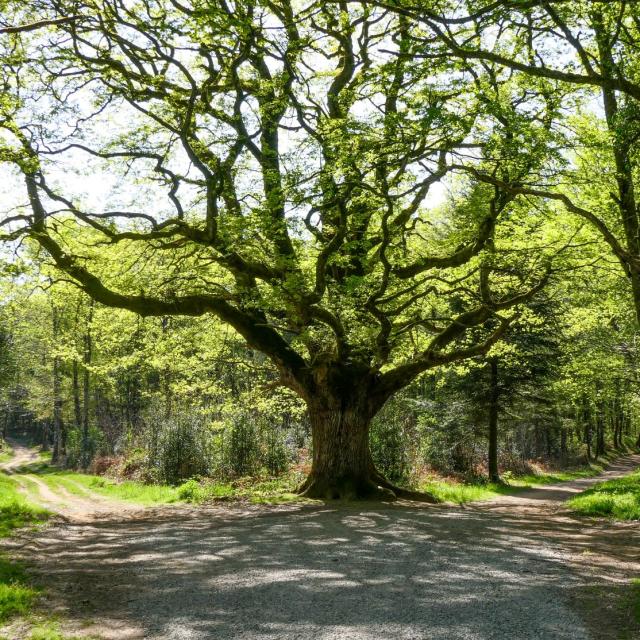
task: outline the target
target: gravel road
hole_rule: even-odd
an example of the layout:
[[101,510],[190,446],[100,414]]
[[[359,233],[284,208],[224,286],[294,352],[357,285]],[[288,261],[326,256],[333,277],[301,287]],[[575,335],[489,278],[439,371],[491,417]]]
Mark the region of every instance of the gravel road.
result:
[[[90,522],[73,518],[43,530],[22,552],[51,594],[50,605],[77,620],[88,620],[82,633],[95,633],[106,639],[201,640],[551,640],[621,639],[633,625],[618,606],[630,577],[640,575],[640,528],[637,523],[618,524],[573,518],[562,506],[563,499],[595,482],[589,478],[464,507],[404,504],[303,507],[268,507],[224,506],[201,509],[179,508],[147,511],[103,520],[104,514]],[[606,478],[626,474],[640,463],[640,456],[630,456],[610,468]]]

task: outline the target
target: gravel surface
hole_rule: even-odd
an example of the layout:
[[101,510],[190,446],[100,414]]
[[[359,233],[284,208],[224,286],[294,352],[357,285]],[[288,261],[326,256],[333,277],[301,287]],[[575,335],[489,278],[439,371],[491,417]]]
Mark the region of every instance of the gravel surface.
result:
[[[75,619],[95,622],[84,630],[112,639],[196,640],[424,640],[579,640],[622,637],[614,617],[596,625],[584,605],[602,585],[611,591],[625,583],[631,575],[640,575],[638,523],[620,525],[575,519],[562,508],[561,500],[594,482],[582,480],[464,507],[404,504],[303,507],[266,507],[228,506],[203,509],[162,509],[103,521],[104,513],[92,522],[71,520],[41,531],[25,553],[52,595],[50,604]],[[627,473],[640,462],[640,456],[632,456],[612,468],[609,477]]]

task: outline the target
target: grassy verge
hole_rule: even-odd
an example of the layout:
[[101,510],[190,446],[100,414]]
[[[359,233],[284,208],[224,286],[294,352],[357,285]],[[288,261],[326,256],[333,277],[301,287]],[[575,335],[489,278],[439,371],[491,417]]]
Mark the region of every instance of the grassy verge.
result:
[[[9,560],[6,556],[0,554],[0,624],[4,623],[12,617],[29,615],[39,592],[28,584],[23,567],[19,564]],[[19,486],[15,480],[3,473],[0,473],[0,538],[7,537],[13,533],[18,528],[37,525],[45,521],[48,515],[46,511],[29,503],[18,491]]]
[[[9,559],[6,555],[0,554],[0,640],[6,632],[17,638],[13,629],[17,629],[20,637],[26,640],[91,640],[90,638],[66,635],[61,632],[59,622],[36,612],[36,602],[42,592],[31,584],[22,564]],[[8,537],[20,528],[37,526],[45,522],[50,514],[45,510],[30,503],[19,491],[20,484],[13,478],[0,471],[0,539]]]
[[28,490],[37,493],[37,486],[26,476],[34,475],[44,482],[54,491],[61,489],[79,496],[89,496],[96,493],[115,500],[123,500],[146,506],[183,502],[198,503],[213,501],[241,500],[253,503],[277,504],[303,500],[292,491],[303,479],[293,472],[277,478],[240,478],[232,482],[221,482],[208,479],[198,480],[192,479],[178,486],[148,484],[127,480],[121,481],[105,477],[63,470],[51,466],[46,459],[16,469],[17,473],[22,474],[20,480]]
[[[582,515],[608,517],[620,520],[640,520],[640,470],[622,478],[599,483],[570,500],[568,504],[572,510]],[[640,601],[640,585],[638,597]]]
[[13,530],[22,527],[39,524],[45,521],[49,515],[47,511],[28,502],[24,496],[19,493],[19,485],[14,479],[4,473],[0,473],[0,538],[9,536]]
[[117,481],[103,477],[71,472],[51,471],[40,476],[54,491],[59,486],[76,495],[85,496],[96,493],[112,499],[132,502],[147,506],[178,502],[178,488],[165,485],[150,485],[132,481]]
[[438,479],[429,479],[420,484],[420,490],[429,492],[442,502],[452,502],[458,504],[463,504],[468,502],[488,500],[504,495],[512,495],[522,490],[557,483],[595,476],[602,472],[607,463],[615,457],[613,456],[601,458],[601,461],[573,469],[550,472],[542,472],[518,476],[504,475],[505,484],[489,483],[467,483]]
[[[54,491],[61,489],[78,496],[89,496],[96,493],[112,499],[128,501],[147,506],[182,502],[197,503],[240,500],[252,503],[276,504],[308,501],[293,492],[303,479],[300,472],[292,472],[276,478],[240,478],[228,483],[210,479],[190,480],[177,487],[164,485],[152,485],[128,480],[120,481],[105,477],[62,470],[51,466],[46,458],[16,470],[20,473],[36,475]],[[613,453],[598,462],[567,470],[548,472],[541,470],[537,473],[519,476],[504,474],[505,484],[489,483],[465,483],[437,477],[428,478],[419,484],[418,489],[429,492],[442,502],[461,504],[474,501],[489,500],[502,495],[510,495],[525,489],[594,476],[602,472],[607,463],[620,454]],[[29,488],[29,478],[23,477],[21,481]],[[34,485],[31,490],[38,491]]]
[[[117,500],[127,501],[146,506],[171,503],[179,501],[178,488],[165,485],[151,485],[133,481],[118,481],[105,477],[57,469],[50,464],[47,458],[40,461],[21,467],[15,470],[19,474],[35,475],[49,486],[52,490],[63,489],[68,492],[82,497],[97,494]],[[28,487],[34,483],[29,483],[29,478],[23,477],[21,479]],[[36,487],[30,487],[35,491]]]
[[11,449],[7,443],[0,439],[0,463],[6,462],[10,460],[13,454]]

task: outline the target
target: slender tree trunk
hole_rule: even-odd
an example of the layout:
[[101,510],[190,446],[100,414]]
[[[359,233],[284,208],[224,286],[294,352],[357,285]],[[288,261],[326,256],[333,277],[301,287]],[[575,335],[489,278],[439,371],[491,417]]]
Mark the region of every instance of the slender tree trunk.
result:
[[[63,462],[66,454],[65,445],[64,429],[62,411],[63,406],[62,393],[62,381],[61,360],[60,356],[56,355],[53,360],[53,384],[52,388],[53,402],[53,437],[54,439],[52,457],[52,463],[57,464]],[[59,332],[59,324],[60,320],[57,309],[54,306],[52,311],[53,333],[54,343],[57,343]]]
[[582,396],[582,418],[584,422],[584,440],[587,450],[587,460],[588,462],[592,460],[592,443],[593,439],[592,420],[591,410],[589,402],[586,396]]
[[[162,381],[163,391],[165,398],[165,417],[170,417],[172,413],[173,395],[171,385],[171,374],[167,366],[162,375]],[[169,333],[170,323],[170,319],[166,316],[161,319],[162,334],[166,335]]]
[[489,359],[490,377],[489,416],[489,437],[488,460],[488,476],[490,482],[500,482],[501,480],[499,473],[498,460],[498,430],[499,408],[499,381],[498,362],[496,358]]
[[82,466],[86,469],[89,465],[90,461],[89,432],[90,396],[90,367],[92,356],[92,341],[91,326],[94,302],[91,299],[89,310],[89,314],[87,320],[87,326],[84,337],[84,342],[83,363],[84,367],[83,376],[83,404],[82,427]]
[[50,427],[48,419],[44,419],[42,425],[43,423],[42,434],[42,451],[47,453],[50,449]]
[[605,425],[604,404],[601,402],[598,407],[596,422],[596,458],[605,454]]
[[74,359],[72,367],[72,387],[73,393],[74,413],[75,425],[78,430],[80,430],[82,426],[82,410],[80,394],[79,373],[79,368],[78,361]]

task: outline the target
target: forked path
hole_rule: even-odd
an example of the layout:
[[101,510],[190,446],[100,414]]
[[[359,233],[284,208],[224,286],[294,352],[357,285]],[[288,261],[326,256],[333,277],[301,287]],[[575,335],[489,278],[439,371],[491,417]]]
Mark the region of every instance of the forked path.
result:
[[[508,640],[584,640],[638,638],[628,607],[629,578],[640,576],[640,528],[637,523],[620,524],[575,518],[561,504],[565,498],[599,480],[602,476],[530,491],[494,501],[462,507],[405,504],[303,507],[251,507],[231,506],[146,512],[135,517],[65,523],[40,531],[32,545],[21,550],[52,595],[50,606],[63,608],[72,619],[94,621],[83,633],[114,639],[195,640]],[[622,476],[640,464],[640,456],[629,456],[609,469],[604,478]]]
[[68,520],[75,522],[90,522],[98,519],[141,513],[142,507],[129,503],[108,498],[96,493],[81,485],[75,485],[76,491],[70,491],[59,482],[49,484],[41,477],[29,470],[30,466],[39,462],[39,453],[37,449],[27,447],[15,440],[8,440],[13,452],[11,459],[4,463],[0,464],[0,469],[14,477],[30,500]]

